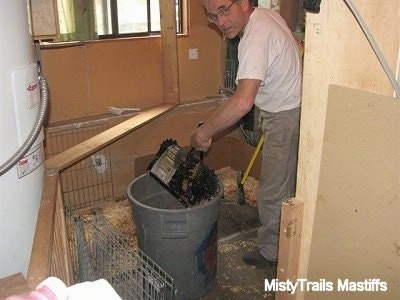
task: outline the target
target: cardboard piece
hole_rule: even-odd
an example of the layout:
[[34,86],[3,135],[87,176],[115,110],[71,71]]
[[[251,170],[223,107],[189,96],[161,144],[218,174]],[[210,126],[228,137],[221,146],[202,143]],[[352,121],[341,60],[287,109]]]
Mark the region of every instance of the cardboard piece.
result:
[[[317,201],[311,247],[308,280],[318,282],[325,280],[332,283],[332,292],[306,292],[306,299],[400,299],[400,293],[400,197],[400,101],[397,99],[339,86],[330,86]],[[353,283],[359,283],[360,288],[368,289],[372,287],[376,291],[349,291]],[[343,286],[346,279],[348,284]],[[370,280],[375,280],[373,285]]]

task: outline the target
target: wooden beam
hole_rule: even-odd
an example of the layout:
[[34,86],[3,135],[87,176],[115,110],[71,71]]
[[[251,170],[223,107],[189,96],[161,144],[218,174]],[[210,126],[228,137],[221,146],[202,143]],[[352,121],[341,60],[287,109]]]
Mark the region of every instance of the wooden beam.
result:
[[69,248],[66,222],[60,181],[58,179],[57,183],[58,187],[55,202],[56,202],[55,215],[55,222],[54,237],[52,251],[52,259],[51,263],[50,274],[59,278],[68,286],[74,284],[74,279],[72,263],[71,258],[71,254]]
[[59,186],[58,184],[59,176],[57,174],[53,176],[45,175],[43,192],[36,227],[28,271],[27,280],[31,286],[35,286],[49,276],[51,264],[55,225],[55,214],[57,190]]
[[47,169],[53,172],[56,172],[61,170],[104,147],[110,144],[123,136],[140,127],[141,127],[157,117],[165,113],[175,107],[175,105],[168,104],[164,104],[148,110],[141,113],[91,138],[52,157],[46,161],[46,165]]
[[0,299],[3,299],[9,296],[16,295],[24,294],[29,292],[33,289],[28,285],[28,283],[22,273],[17,273],[0,279]]
[[[303,219],[304,203],[298,199],[292,198],[283,202],[282,206],[279,245],[277,273],[277,279],[282,282],[286,282],[288,280],[291,282],[297,282],[298,277],[300,250],[302,225]],[[284,292],[276,292],[275,299],[278,300],[294,299],[296,293],[290,293],[286,291]]]
[[164,103],[179,103],[179,78],[177,44],[177,33],[175,7],[175,1],[159,0],[160,12],[161,31],[162,53],[162,62],[163,84]]
[[299,16],[299,0],[281,0],[280,3],[280,14],[282,17],[286,22],[290,30],[293,32],[295,31],[298,22]]

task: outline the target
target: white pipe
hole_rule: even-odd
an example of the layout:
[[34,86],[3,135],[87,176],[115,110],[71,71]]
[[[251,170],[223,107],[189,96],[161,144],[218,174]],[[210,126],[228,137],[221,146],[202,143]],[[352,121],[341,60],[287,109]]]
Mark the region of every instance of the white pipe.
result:
[[344,0],[347,5],[348,6],[358,22],[360,26],[367,38],[371,46],[388,77],[391,83],[395,90],[396,96],[398,98],[400,98],[400,86],[395,77],[383,55],[373,37],[362,18],[362,17],[355,6],[351,0]]

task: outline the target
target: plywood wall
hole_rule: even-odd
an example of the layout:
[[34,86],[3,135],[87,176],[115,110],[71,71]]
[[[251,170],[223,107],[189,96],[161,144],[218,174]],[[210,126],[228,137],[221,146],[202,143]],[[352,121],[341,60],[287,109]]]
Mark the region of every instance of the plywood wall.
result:
[[[318,192],[320,176],[321,158],[325,128],[325,122],[329,85],[335,84],[386,96],[393,97],[394,90],[374,53],[354,17],[346,5],[344,1],[322,1],[320,14],[307,14],[306,23],[302,111],[297,192],[296,198],[304,201],[304,220],[302,238],[299,278],[307,278],[309,262],[313,259],[310,255],[310,247],[313,242],[314,216],[317,217],[315,208],[318,200]],[[397,74],[399,69],[400,9],[400,1],[394,1],[354,0],[354,4],[359,10],[387,61],[393,73]],[[373,219],[366,227],[373,226]],[[300,299],[304,296],[300,293],[296,296]]]
[[[42,47],[41,55],[43,62],[43,69],[48,81],[50,92],[50,108],[48,120],[50,124],[62,121],[103,114],[107,113],[106,106],[127,107],[140,107],[153,106],[163,102],[163,87],[162,82],[163,74],[161,41],[160,37],[151,37],[147,38],[125,39],[114,41],[97,41],[72,45],[65,47]],[[224,52],[225,45],[219,32],[214,28],[208,28],[208,24],[201,1],[189,1],[189,30],[187,35],[178,37],[179,91],[181,102],[189,102],[215,95],[223,84]],[[189,60],[188,55],[189,48],[197,48],[199,52],[199,60]]]

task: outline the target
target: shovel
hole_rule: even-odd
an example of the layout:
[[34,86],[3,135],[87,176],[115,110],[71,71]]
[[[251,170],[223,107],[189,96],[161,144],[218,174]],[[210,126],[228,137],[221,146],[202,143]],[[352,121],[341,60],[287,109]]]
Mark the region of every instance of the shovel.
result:
[[193,147],[189,152],[183,149],[173,140],[168,139],[161,144],[160,149],[155,158],[150,164],[148,168],[149,173],[155,178],[180,202],[186,207],[190,207],[212,198],[215,194],[218,188],[218,181],[214,171],[207,168],[203,163],[203,155],[200,151],[200,159],[195,156]]
[[245,202],[244,185],[257,157],[258,154],[264,142],[264,137],[265,136],[261,135],[257,145],[253,153],[249,163],[244,173],[239,171],[236,175],[237,183],[237,201],[239,205],[243,205]]

